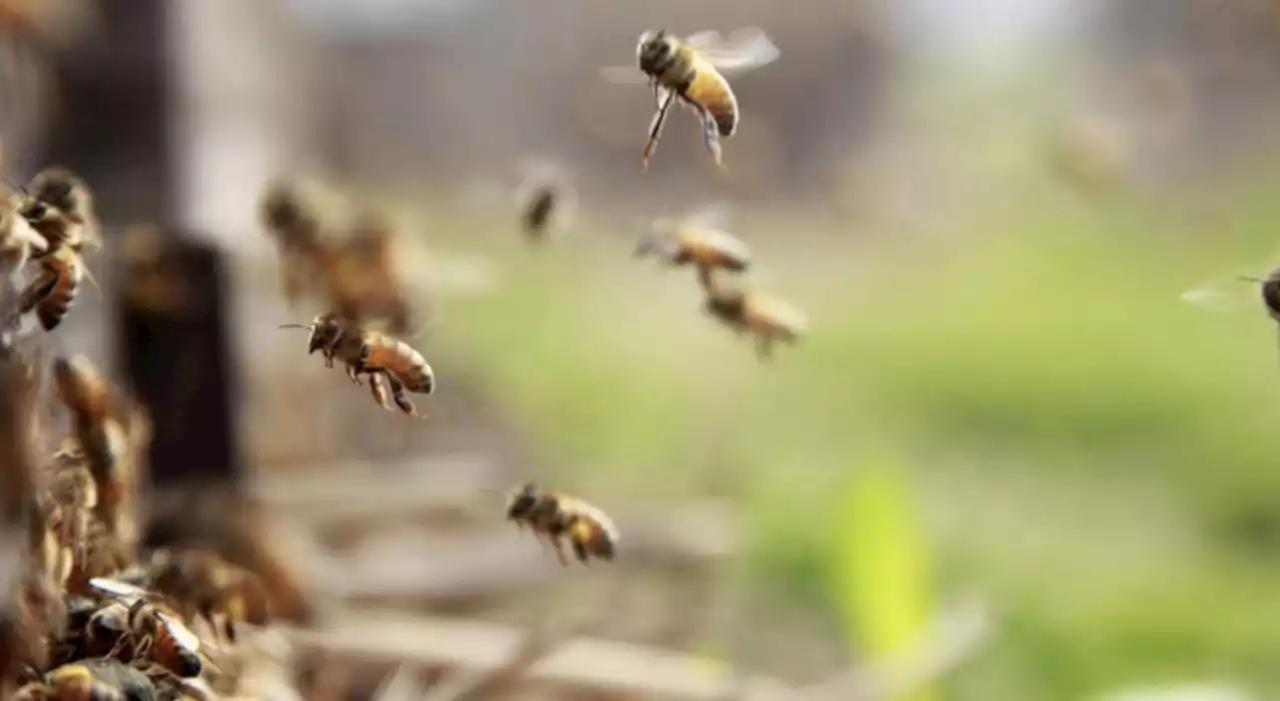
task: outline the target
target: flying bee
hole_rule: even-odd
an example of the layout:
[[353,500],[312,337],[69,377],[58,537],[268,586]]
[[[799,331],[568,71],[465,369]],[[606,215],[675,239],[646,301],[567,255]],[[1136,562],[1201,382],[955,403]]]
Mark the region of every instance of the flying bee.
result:
[[522,165],[526,175],[516,190],[515,196],[520,215],[521,226],[528,240],[533,243],[541,243],[565,231],[572,221],[577,209],[577,193],[567,174],[562,168],[546,161],[531,160]]
[[261,220],[267,232],[275,241],[280,259],[281,282],[286,299],[291,305],[296,303],[303,291],[307,270],[318,258],[321,248],[319,219],[306,199],[295,184],[281,179],[268,183],[259,205]]
[[66,246],[79,253],[86,244],[95,250],[102,248],[101,225],[96,216],[92,191],[84,181],[70,170],[60,167],[52,167],[39,172],[26,187],[31,196],[21,213],[49,243],[52,251]]
[[771,360],[773,344],[779,340],[793,345],[807,329],[807,321],[801,312],[778,299],[738,289],[726,289],[713,285],[708,289],[704,309],[739,334],[749,333],[755,336],[757,355],[761,360]]
[[564,542],[568,541],[577,559],[585,565],[591,557],[606,560],[613,560],[619,540],[617,531],[611,519],[600,510],[580,500],[556,492],[540,490],[534,483],[528,483],[508,494],[506,517],[522,528],[528,526],[539,538],[552,543],[561,565],[568,565],[568,560],[564,551]]
[[34,311],[41,326],[45,331],[51,331],[58,327],[74,303],[80,284],[86,279],[97,288],[97,283],[76,249],[68,246],[60,246],[47,253],[36,258],[40,266],[40,271],[19,297],[17,313],[23,315]]
[[86,660],[81,662],[67,664],[57,668],[40,678],[23,686],[11,697],[11,701],[154,701],[157,697],[155,688],[143,673],[117,661],[103,660]]
[[115,649],[119,650],[127,644],[129,651],[128,660],[149,660],[182,678],[198,676],[204,667],[199,653],[199,638],[182,624],[177,613],[166,611],[147,590],[119,580],[96,578],[89,582],[96,589],[116,599],[126,607],[124,622],[125,633],[116,641]]
[[705,31],[681,38],[662,30],[647,30],[640,35],[636,50],[639,75],[634,67],[611,66],[601,69],[602,76],[614,83],[648,82],[653,88],[656,110],[651,122],[643,154],[642,167],[647,170],[649,160],[655,150],[671,106],[677,98],[696,113],[702,121],[705,146],[712,155],[717,166],[723,167],[721,139],[734,135],[739,122],[738,102],[725,76],[767,65],[777,59],[781,52],[759,28],[749,27],[737,31],[725,40],[716,31]]
[[[260,578],[247,570],[230,563],[213,551],[194,549],[174,553],[167,550],[155,552],[146,580],[148,589],[163,595],[178,605],[182,613],[183,622],[189,624],[197,617],[203,617],[229,641],[236,641],[235,626],[242,623],[258,626],[266,625],[271,619],[270,595]],[[221,628],[217,627],[220,618]]]
[[642,233],[634,251],[636,257],[655,255],[661,260],[673,266],[693,265],[697,270],[700,283],[705,289],[712,286],[711,277],[716,269],[739,273],[746,271],[752,263],[751,251],[741,240],[722,229],[723,209],[706,207],[680,220],[661,218],[654,221],[648,231]]
[[1258,309],[1258,301],[1280,332],[1280,249],[1271,255],[1269,263],[1215,276],[1181,294],[1182,301],[1213,312],[1235,312]]
[[410,331],[409,303],[395,266],[394,231],[389,220],[377,211],[365,211],[353,221],[348,239],[337,242],[325,242],[316,254],[315,261],[323,273],[330,308],[344,318],[364,321],[375,319],[385,320],[389,331],[394,334],[404,334]]
[[[434,373],[422,355],[406,343],[391,336],[344,320],[336,314],[330,313],[316,317],[310,325],[286,324],[280,328],[304,328],[310,331],[308,353],[323,352],[326,367],[333,367],[335,357],[343,361],[348,377],[357,384],[361,384],[360,375],[380,375],[386,382],[396,406],[407,415],[419,417],[408,393],[432,394],[435,388]],[[370,380],[374,399],[385,408],[386,389]]]

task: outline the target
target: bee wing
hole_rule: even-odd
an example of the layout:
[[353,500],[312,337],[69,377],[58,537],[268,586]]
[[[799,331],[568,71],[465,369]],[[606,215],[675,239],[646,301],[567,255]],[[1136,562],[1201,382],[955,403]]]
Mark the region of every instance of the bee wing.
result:
[[1209,311],[1235,313],[1243,311],[1257,311],[1263,308],[1260,289],[1261,283],[1271,271],[1265,267],[1255,266],[1251,268],[1244,268],[1213,276],[1181,294],[1180,299],[1185,302]]
[[41,251],[46,251],[49,245],[47,239],[35,230],[24,217],[19,216],[15,216],[11,226],[11,234],[18,240],[29,245],[36,250]]
[[191,652],[199,651],[200,641],[199,637],[188,628],[179,620],[163,612],[158,611],[157,614],[177,643],[183,648]]
[[149,592],[145,589],[117,579],[105,578],[93,578],[89,580],[90,587],[120,599],[131,601],[149,596]]
[[736,258],[745,260],[751,258],[751,250],[744,241],[725,231],[714,229],[707,229],[702,232],[708,244]]
[[628,66],[606,66],[598,69],[599,75],[607,81],[614,84],[623,85],[636,85],[649,83],[651,79],[634,65]]
[[705,204],[693,210],[684,217],[684,223],[693,228],[700,229],[723,229],[728,226],[731,215],[731,209],[730,204],[720,201]]
[[684,40],[696,49],[699,55],[722,73],[742,72],[760,67],[771,63],[780,57],[780,51],[762,30],[756,27],[748,27],[736,31],[726,39],[721,39],[718,33],[713,31],[699,32],[688,37]]
[[758,316],[780,322],[798,333],[803,333],[808,330],[809,324],[806,315],[797,308],[781,300],[770,297],[757,297],[752,304],[753,309]]

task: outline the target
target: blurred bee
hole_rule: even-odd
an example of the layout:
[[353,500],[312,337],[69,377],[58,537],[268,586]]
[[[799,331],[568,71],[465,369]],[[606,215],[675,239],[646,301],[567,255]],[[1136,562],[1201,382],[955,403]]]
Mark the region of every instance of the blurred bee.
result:
[[49,252],[36,257],[41,270],[19,297],[17,313],[23,315],[34,312],[42,328],[46,331],[51,331],[58,327],[74,303],[80,284],[86,279],[97,288],[96,282],[77,250],[67,246],[58,246]]
[[103,660],[86,660],[81,662],[64,665],[53,670],[42,678],[24,685],[11,697],[11,701],[153,701],[157,698],[155,688],[143,673],[117,661]]
[[[1258,308],[1258,301],[1280,331],[1280,263],[1272,262],[1253,269],[1215,276],[1181,295],[1183,301],[1211,311],[1220,312],[1233,312],[1247,309],[1254,310]],[[1280,250],[1271,256],[1271,260],[1280,260]]]
[[97,486],[90,471],[79,459],[78,455],[59,452],[55,457],[56,462],[52,483],[48,489],[60,517],[60,544],[72,552],[75,564],[83,562],[88,542],[89,530],[98,502]]
[[52,364],[55,395],[70,410],[76,440],[96,484],[99,498],[94,511],[111,532],[117,532],[123,509],[131,503],[130,491],[136,487],[128,457],[146,436],[148,422],[140,407],[130,405],[126,416],[134,430],[143,432],[142,436],[131,436],[120,416],[120,403],[112,394],[108,380],[90,360],[82,355],[70,358],[56,357]]
[[568,560],[564,551],[564,542],[568,541],[577,559],[585,565],[591,557],[606,560],[613,560],[619,538],[613,522],[600,510],[582,501],[556,492],[540,490],[535,484],[529,483],[509,493],[506,517],[522,528],[528,526],[539,538],[552,543],[561,565],[568,565]]
[[[321,350],[325,358],[326,367],[333,367],[335,356],[343,361],[349,378],[357,384],[361,384],[360,375],[369,375],[374,399],[385,408],[389,408],[385,400],[388,388],[397,407],[407,415],[419,417],[408,393],[432,394],[435,387],[433,371],[421,354],[406,343],[391,336],[342,320],[338,315],[331,313],[315,317],[311,325],[287,324],[280,328],[304,328],[311,332],[308,348],[309,355]],[[380,385],[385,380],[387,387]]]
[[662,30],[642,32],[636,48],[639,76],[634,67],[611,66],[600,70],[605,78],[616,83],[634,83],[646,81],[653,87],[656,112],[651,122],[641,165],[647,170],[649,160],[655,150],[671,106],[677,97],[702,119],[705,146],[718,166],[723,167],[721,138],[732,137],[740,120],[738,102],[725,76],[763,66],[776,60],[781,53],[759,28],[749,27],[735,32],[727,39],[722,39],[717,31],[705,31],[681,38]]
[[31,180],[27,187],[30,196],[22,211],[23,215],[40,234],[48,241],[51,252],[64,247],[69,248],[78,253],[87,245],[95,250],[102,248],[101,225],[94,211],[94,200],[92,192],[86,183],[70,170],[59,167],[51,167],[40,172]]
[[25,666],[46,669],[52,654],[51,643],[62,631],[66,621],[67,605],[57,585],[41,573],[27,573],[10,594],[12,598],[0,612],[0,679]]
[[198,617],[204,618],[229,641],[236,641],[236,624],[245,623],[256,626],[266,625],[271,618],[270,597],[261,579],[243,568],[230,564],[214,551],[193,549],[176,552],[161,550],[154,553],[146,580],[146,588],[163,595],[177,604],[181,611],[183,622],[189,625]]
[[286,300],[292,305],[296,303],[303,291],[307,269],[318,257],[321,248],[319,219],[296,186],[283,180],[276,180],[268,183],[260,203],[260,216],[266,230],[276,243],[281,262],[281,279]]
[[133,563],[133,552],[124,544],[98,519],[94,519],[90,524],[84,547],[84,556],[74,564],[66,581],[66,590],[71,594],[83,596],[91,595],[93,591],[90,582],[96,578],[118,577]]
[[779,300],[752,292],[735,289],[724,289],[714,285],[706,291],[705,310],[739,334],[750,333],[756,337],[757,356],[762,360],[771,360],[773,344],[778,341],[793,343],[807,330],[807,321],[799,311]]
[[125,607],[124,632],[117,640],[115,647],[117,654],[127,646],[127,661],[148,660],[180,677],[193,677],[199,675],[204,667],[199,653],[199,638],[180,622],[176,613],[164,610],[149,591],[120,580],[97,578],[90,581],[92,587],[116,599]]
[[737,273],[744,272],[750,267],[752,260],[750,249],[740,239],[720,229],[721,209],[705,208],[683,219],[677,220],[662,218],[655,220],[648,231],[642,234],[634,251],[636,258],[653,255],[673,266],[694,265],[697,270],[700,283],[708,290],[712,285],[711,277],[716,269]]
[[576,210],[577,194],[563,169],[548,162],[531,161],[524,164],[525,176],[516,191],[516,202],[519,209],[521,226],[528,240],[533,243],[541,243],[564,231],[572,220]]
[[394,233],[390,223],[382,214],[367,210],[354,220],[349,238],[344,241],[324,243],[317,254],[317,261],[323,273],[330,307],[344,318],[359,320],[386,319],[389,333],[406,334],[410,329],[409,303],[395,269],[393,250]]
[[49,248],[49,242],[32,227],[16,210],[0,204],[0,273],[7,277],[22,269],[31,257],[46,252]]

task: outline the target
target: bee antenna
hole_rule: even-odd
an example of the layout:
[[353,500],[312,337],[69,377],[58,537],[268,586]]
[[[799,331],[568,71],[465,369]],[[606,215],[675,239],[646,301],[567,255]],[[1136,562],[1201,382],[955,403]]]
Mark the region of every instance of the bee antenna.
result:
[[278,326],[279,329],[291,329],[296,328],[301,329],[312,330],[313,326],[304,324],[293,323],[291,324],[283,324]]
[[1236,277],[1242,281],[1263,284],[1265,284],[1265,280],[1250,276],[1245,276],[1241,275]]

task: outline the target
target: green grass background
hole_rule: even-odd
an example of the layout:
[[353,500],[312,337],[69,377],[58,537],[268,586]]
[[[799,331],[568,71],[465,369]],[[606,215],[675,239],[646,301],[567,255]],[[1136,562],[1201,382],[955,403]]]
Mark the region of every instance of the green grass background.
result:
[[[506,214],[437,205],[424,219],[432,244],[489,256],[503,273],[498,290],[440,300],[442,330],[426,343],[439,365],[465,371],[539,443],[538,476],[607,504],[711,494],[732,496],[744,506],[747,556],[725,576],[743,584],[784,630],[829,641],[842,659],[872,657],[907,645],[944,602],[961,592],[979,592],[997,609],[1000,631],[978,657],[919,699],[1082,699],[1123,684],[1224,678],[1280,693],[1280,484],[1280,355],[1273,326],[1258,304],[1232,316],[1206,312],[1179,301],[1180,292],[1216,273],[1263,261],[1274,245],[1280,208],[1270,179],[1199,195],[1089,194],[1029,184],[928,233],[872,231],[779,211],[756,212],[737,228],[757,253],[756,285],[781,295],[809,312],[812,334],[765,367],[756,362],[749,345],[705,318],[693,275],[629,259],[629,244],[587,220],[568,239],[535,251],[526,246]],[[769,656],[751,661],[785,674],[805,668],[805,661]]]

